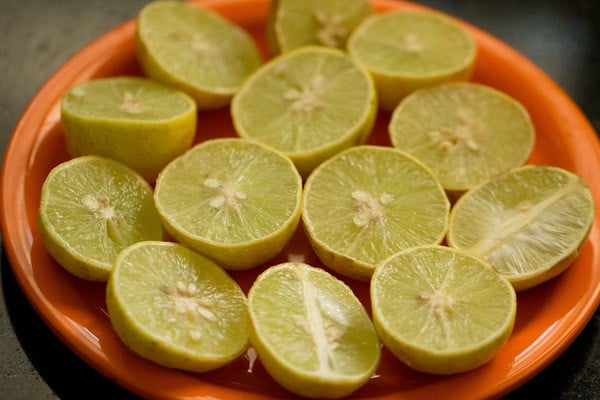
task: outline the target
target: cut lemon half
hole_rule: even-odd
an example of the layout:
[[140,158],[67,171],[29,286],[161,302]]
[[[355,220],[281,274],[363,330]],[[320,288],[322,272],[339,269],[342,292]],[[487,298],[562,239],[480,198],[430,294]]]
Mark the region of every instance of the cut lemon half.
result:
[[365,384],[373,374],[379,363],[380,355],[379,339],[367,312],[348,286],[324,270],[301,263],[284,263],[267,269],[256,279],[248,295],[251,324],[251,343],[257,351],[259,359],[271,376],[284,387],[300,396],[315,398],[339,398],[350,394]]
[[370,133],[374,123],[377,109],[375,88],[367,71],[360,67],[345,53],[340,50],[315,46],[307,46],[282,54],[263,66],[247,80],[232,101],[231,113],[235,128],[240,137],[259,141],[280,151],[290,157],[304,178],[321,162],[342,150],[365,141]]
[[341,153],[322,164],[310,175],[305,185],[302,217],[307,235],[315,252],[325,265],[343,275],[362,280],[368,280],[376,266],[395,253],[413,246],[440,243],[445,236],[450,205],[443,189],[429,168],[413,157],[394,148],[373,146],[358,146]]
[[498,174],[523,165],[528,159],[533,149],[535,138],[534,126],[526,109],[513,98],[498,90],[481,84],[461,82],[443,84],[435,87],[418,90],[409,96],[396,108],[389,124],[389,133],[393,146],[414,155],[430,167],[446,190],[459,194]]
[[319,45],[344,49],[349,35],[365,18],[374,12],[369,0],[275,0],[270,2],[269,14],[266,31],[267,43],[272,54],[277,54],[307,45]]
[[533,287],[562,273],[577,257],[588,236],[594,220],[594,203],[589,187],[579,176],[558,167],[527,165],[493,178],[468,192],[459,199],[451,212],[448,236],[448,244],[485,259],[499,272],[507,278],[518,291]]
[[112,160],[96,156],[83,156],[61,163],[52,169],[43,183],[37,222],[43,242],[54,259],[70,273],[87,280],[106,281],[113,266],[114,260],[120,251],[131,244],[145,240],[162,240],[163,229],[153,201],[152,188],[141,176],[127,166]]
[[145,74],[149,77],[181,89],[193,97],[200,109],[218,108],[227,105],[241,84],[263,61],[257,46],[252,37],[243,29],[210,10],[175,1],[155,1],[145,6],[138,15],[136,27],[136,53]]
[[196,131],[196,105],[192,98],[179,91],[148,79],[136,77],[115,77],[98,79],[81,83],[72,88],[63,96],[61,104],[61,121],[69,154],[74,157],[92,154],[111,158],[129,166],[137,171],[149,181],[153,182],[161,169],[170,161],[191,147]]
[[453,80],[467,80],[471,76],[476,56],[476,44],[469,31],[450,18],[437,12],[420,10],[397,10],[370,16],[357,27],[349,38],[347,47],[349,54],[368,69],[374,78],[377,88],[380,106],[387,111],[392,111],[403,97],[417,89]]
[[117,334],[127,347],[139,355],[164,366],[197,372],[202,372],[218,368],[232,361],[244,352],[249,343],[247,301],[243,292],[235,281],[220,267],[210,260],[177,243],[146,241],[128,247],[118,256],[108,282],[106,293],[107,309],[113,326]]
[[500,351],[511,335],[516,315],[516,294],[509,282],[484,261],[445,246],[423,246],[401,252],[389,259],[376,269],[371,282],[371,296],[373,320],[381,340],[396,357],[412,368],[423,372],[437,374],[452,374],[471,370],[488,362]]
[[267,261],[276,255],[290,239],[299,223],[301,206],[302,181],[292,162],[282,154],[260,144],[236,138],[209,140],[199,144],[169,164],[160,174],[155,187],[155,202],[166,230],[176,239],[217,261],[221,265],[230,269],[247,269]]

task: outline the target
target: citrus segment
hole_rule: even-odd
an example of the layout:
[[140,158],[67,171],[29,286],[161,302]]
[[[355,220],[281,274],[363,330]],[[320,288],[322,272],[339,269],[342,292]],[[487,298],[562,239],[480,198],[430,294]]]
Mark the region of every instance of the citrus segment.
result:
[[345,48],[347,39],[351,32],[368,16],[372,14],[373,10],[368,0],[273,0],[270,4],[266,30],[267,43],[272,54],[282,53],[300,47],[308,45],[318,45],[341,48]]
[[322,269],[301,263],[284,263],[267,269],[256,279],[248,295],[251,324],[251,342],[264,366],[274,379],[290,391],[305,397],[336,398],[348,395],[366,383],[378,366],[380,355],[379,341],[367,312],[348,286]]
[[401,252],[386,261],[376,269],[371,282],[371,294],[373,321],[382,341],[396,357],[414,369],[424,372],[438,374],[452,374],[466,371],[479,367],[493,358],[507,341],[512,332],[516,313],[516,294],[510,283],[481,260],[445,246],[422,246]]
[[302,181],[292,162],[280,153],[257,143],[235,138],[208,140],[197,145],[168,165],[160,174],[155,187],[155,202],[166,229],[173,237],[215,260],[222,266],[232,269],[245,269],[253,267],[274,257],[291,237],[299,221]]
[[517,290],[523,290],[537,285],[562,273],[576,258],[588,235],[594,220],[594,203],[589,187],[579,176],[558,167],[528,165],[495,177],[466,193],[456,204],[451,212],[448,236],[448,244],[485,259],[510,281]]
[[202,372],[218,368],[232,361],[246,350],[249,341],[247,303],[246,297],[236,282],[220,267],[208,259],[177,243],[148,241],[138,243],[127,248],[118,256],[108,282],[106,295],[108,312],[115,331],[127,347],[141,356],[164,366],[198,372]]
[[349,54],[368,69],[374,78],[379,96],[380,107],[391,112],[403,97],[417,89],[453,80],[467,80],[471,77],[476,55],[476,43],[468,31],[450,18],[436,12],[420,10],[398,10],[370,16],[357,27],[349,38],[347,47]]
[[392,148],[373,146],[358,146],[341,153],[325,162],[312,173],[305,185],[302,217],[307,235],[315,252],[324,264],[341,274],[368,281],[376,265],[401,250],[418,245],[440,243],[446,233],[449,203],[443,189],[430,170],[419,161],[407,154]]
[[81,83],[72,88],[63,96],[61,104],[61,121],[69,153],[73,157],[94,154],[114,159],[133,168],[150,181],[154,181],[158,173],[167,163],[190,147],[195,136],[197,115],[195,102],[186,94],[148,79],[136,77],[116,77],[97,79]]
[[43,183],[37,222],[44,243],[48,251],[57,262],[68,271],[81,278],[89,280],[106,281],[113,266],[113,261],[121,250],[134,243],[144,240],[161,240],[163,233],[162,226],[152,198],[152,188],[139,174],[124,165],[112,160],[96,156],[82,156],[60,164],[52,169]]
[[267,63],[248,79],[232,101],[231,113],[235,128],[240,137],[259,141],[280,151],[290,157],[303,177],[307,176],[318,164],[341,150],[365,141],[372,129],[376,115],[376,93],[371,79],[366,71],[355,64],[349,56],[340,50],[314,46],[307,46],[285,53]]
[[526,109],[514,99],[495,89],[481,84],[461,82],[463,83],[449,83],[416,91],[401,102],[394,112],[389,125],[389,132],[393,146],[412,154],[430,167],[446,190],[461,193],[493,176],[525,163],[533,150],[535,135],[533,124]]
[[145,6],[138,15],[136,29],[136,54],[145,73],[149,77],[176,87],[190,94],[196,101],[200,109],[218,108],[228,104],[232,96],[238,89],[240,85],[263,61],[256,44],[248,33],[238,25],[232,23],[210,10],[175,1],[155,1]]

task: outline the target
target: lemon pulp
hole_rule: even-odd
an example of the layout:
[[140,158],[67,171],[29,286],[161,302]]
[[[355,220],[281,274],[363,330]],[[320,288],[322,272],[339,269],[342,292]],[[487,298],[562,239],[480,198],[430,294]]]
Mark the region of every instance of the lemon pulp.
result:
[[251,343],[256,348],[259,358],[267,370],[280,384],[296,394],[307,397],[325,397],[334,398],[346,396],[365,384],[378,366],[380,355],[379,341],[367,312],[348,286],[322,269],[301,263],[285,263],[269,268],[256,279],[248,295],[251,323]]
[[483,260],[444,246],[434,245],[417,247],[400,252],[384,262],[376,269],[371,282],[370,291],[374,324],[382,341],[396,357],[412,368],[424,372],[438,374],[452,374],[472,370],[491,360],[502,348],[512,333],[516,314],[516,294],[510,283]]
[[230,269],[248,269],[265,262],[276,255],[291,238],[300,219],[302,181],[292,162],[288,158],[276,151],[260,144],[236,138],[224,138],[202,142],[170,163],[160,174],[155,187],[155,202],[166,230],[176,239],[217,261],[221,265]]
[[456,203],[450,215],[448,244],[485,259],[500,273],[507,277],[516,289],[521,290],[531,288],[560,274],[574,261],[587,238],[594,220],[594,203],[589,187],[580,177],[562,168],[536,165],[527,165],[494,177],[468,192]]
[[324,264],[337,272],[357,279],[368,280],[376,266],[390,256],[401,250],[418,245],[440,243],[445,236],[450,205],[443,189],[429,168],[411,156],[393,148],[374,146],[357,146],[339,154],[320,165],[309,177],[305,185],[302,218],[307,235],[314,250]]
[[140,175],[128,167],[116,161],[97,156],[82,156],[59,164],[50,171],[43,184],[37,221],[42,239],[48,251],[58,263],[68,271],[81,278],[91,280],[106,281],[118,253],[126,247],[139,241],[162,239],[163,229],[152,196],[152,188]]
[[218,368],[230,362],[241,354],[248,346],[248,318],[246,297],[238,285],[220,266],[180,244],[168,242],[144,241],[128,247],[121,252],[115,261],[115,265],[108,281],[106,295],[108,312],[114,329],[127,347],[141,356],[164,366],[197,372],[202,372]]
[[342,150],[365,141],[370,133],[376,116],[376,95],[372,80],[367,72],[356,64],[348,55],[340,50],[315,46],[305,46],[276,57],[262,67],[246,81],[232,101],[231,114],[236,131],[240,137],[259,141],[280,151],[290,157],[304,178],[321,162]]
[[272,54],[282,53],[305,45],[321,45],[343,49],[350,34],[363,20],[373,12],[372,6],[368,0],[330,0],[326,1],[310,0],[275,0],[270,2],[269,13],[266,30],[267,43]]
[[422,10],[397,10],[370,16],[357,27],[350,36],[347,46],[349,54],[370,71],[376,83],[380,105],[384,110],[392,111],[403,98],[417,89],[455,80],[468,80],[472,73],[477,49],[475,41],[468,30],[450,18],[440,13]]
[[452,192],[462,193],[493,176],[524,164],[532,152],[535,140],[534,126],[526,109],[517,101],[499,90],[478,83],[454,82],[416,91],[402,101],[393,113],[389,125],[389,133],[393,146],[405,151],[420,159],[432,169],[445,189]]
[[121,76],[123,77],[102,78],[84,82],[73,87],[63,96],[61,104],[61,121],[69,154],[74,157],[92,154],[114,159],[134,169],[151,182],[155,180],[158,173],[167,163],[184,152],[191,146],[196,133],[197,114],[195,101],[184,93],[146,78]]
[[211,10],[175,1],[154,1],[145,6],[138,15],[136,27],[136,53],[145,74],[149,77],[181,89],[194,98],[200,109],[212,109],[226,106],[241,84],[263,61],[257,46],[252,37],[241,27],[232,23]]

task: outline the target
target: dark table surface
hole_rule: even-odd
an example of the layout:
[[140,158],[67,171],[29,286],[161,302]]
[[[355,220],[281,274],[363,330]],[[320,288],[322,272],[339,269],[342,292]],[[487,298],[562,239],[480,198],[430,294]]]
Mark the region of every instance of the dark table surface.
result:
[[[594,0],[426,0],[421,3],[440,9],[466,20],[498,37],[524,54],[545,71],[573,98],[598,132],[600,128],[600,3]],[[0,144],[3,154],[17,121],[29,101],[44,82],[71,56],[95,38],[134,16],[147,1],[141,0],[22,0],[18,1],[0,0]],[[0,298],[0,399],[84,399],[107,398],[132,399],[136,397],[105,378],[74,355],[44,324],[32,308],[17,283],[2,247]],[[600,310],[593,317],[575,340],[551,365],[515,391],[507,395],[506,399],[534,398],[539,399],[587,399],[600,398]]]

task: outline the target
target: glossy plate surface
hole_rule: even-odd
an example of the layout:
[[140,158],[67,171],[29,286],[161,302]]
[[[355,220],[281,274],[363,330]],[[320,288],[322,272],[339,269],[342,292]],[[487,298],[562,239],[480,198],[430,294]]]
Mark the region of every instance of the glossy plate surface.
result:
[[[60,98],[69,88],[82,81],[105,76],[141,74],[134,53],[134,21],[129,21],[91,43],[60,68],[35,96],[15,129],[4,160],[1,185],[1,222],[5,248],[16,277],[31,303],[54,332],[85,361],[117,383],[144,397],[176,399],[204,397],[214,399],[242,398],[252,399],[293,397],[272,381],[251,354],[247,354],[220,370],[204,374],[192,374],[164,368],[139,358],[124,347],[112,330],[105,306],[103,284],[84,282],[68,274],[54,262],[44,248],[35,222],[42,183],[52,167],[68,158],[59,120]],[[513,335],[505,347],[490,363],[469,373],[446,377],[431,376],[412,371],[384,351],[381,366],[370,382],[354,394],[356,398],[457,399],[500,396],[521,384],[545,367],[567,347],[590,319],[600,300],[600,218],[597,217],[588,240],[576,262],[560,277],[518,296],[518,315]],[[596,204],[596,214],[600,217],[600,144],[591,125],[570,98],[546,75],[521,55],[476,27],[461,22],[470,29],[478,42],[479,50],[474,80],[503,90],[523,103],[530,112],[537,131],[536,147],[529,162],[559,166],[580,174],[591,187]],[[204,0],[195,3],[215,10],[252,33],[266,55],[263,31],[269,3],[265,0]],[[227,108],[214,112],[200,114],[197,141],[216,136],[235,136]],[[302,260],[320,266],[300,229],[293,240],[272,264],[289,260]],[[389,115],[381,112],[370,143],[389,145],[386,131]],[[252,271],[232,274],[246,291],[264,266]],[[373,1],[379,11],[416,6],[390,0]],[[347,281],[368,308],[368,285]]]

